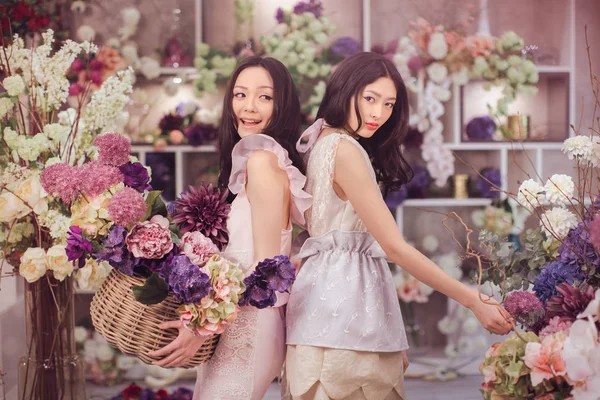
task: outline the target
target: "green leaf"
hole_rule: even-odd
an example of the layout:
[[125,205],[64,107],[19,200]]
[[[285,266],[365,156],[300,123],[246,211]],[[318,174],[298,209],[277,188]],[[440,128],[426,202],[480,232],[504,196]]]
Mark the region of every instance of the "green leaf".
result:
[[173,243],[177,246],[179,246],[181,243],[179,238],[176,233],[175,233],[171,231],[171,239]]
[[167,209],[165,204],[161,197],[162,191],[155,190],[148,193],[148,195],[146,199],[147,209],[146,213],[143,220],[147,220],[156,215],[161,215],[167,218],[168,214]]
[[131,288],[134,296],[140,303],[148,305],[161,303],[168,295],[169,291],[169,287],[165,280],[159,277],[158,273],[155,272],[148,278],[143,286],[133,285]]

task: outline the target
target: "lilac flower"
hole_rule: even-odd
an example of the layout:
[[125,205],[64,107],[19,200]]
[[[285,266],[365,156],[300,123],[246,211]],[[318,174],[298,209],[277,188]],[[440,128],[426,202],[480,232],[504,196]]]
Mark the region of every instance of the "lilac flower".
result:
[[251,305],[260,309],[275,305],[276,299],[276,291],[282,293],[288,291],[295,279],[295,266],[292,264],[287,256],[280,255],[272,258],[268,258],[259,263],[253,273],[244,279],[246,290],[240,303],[242,305]]
[[361,51],[361,46],[354,38],[350,37],[341,37],[334,42],[331,47],[331,51],[336,55],[341,57],[346,58]]
[[149,183],[149,176],[148,171],[141,163],[137,162],[133,163],[132,162],[128,162],[119,167],[120,172],[122,173],[124,178],[123,183],[128,186],[140,192],[148,191],[152,190],[152,186]]
[[[495,168],[486,168],[481,171],[481,176],[479,176],[476,182],[476,186],[479,193],[485,198],[497,198],[500,196],[500,192],[492,189],[501,187],[501,174],[499,170]],[[491,182],[492,184],[488,183]]]
[[314,14],[317,19],[322,15],[323,9],[322,4],[320,0],[310,0],[307,2],[299,2],[294,6],[293,13],[300,15],[306,12],[309,12]]
[[84,237],[81,230],[80,226],[71,226],[69,230],[69,236],[67,239],[67,245],[65,250],[69,261],[73,261],[74,266],[76,260],[78,263],[78,268],[82,268],[85,264],[85,259],[86,255],[92,252],[92,246],[91,242]]
[[173,258],[171,262],[171,268],[168,282],[176,301],[186,304],[193,304],[200,303],[201,299],[207,296],[211,289],[210,277],[197,266],[192,263],[186,255],[178,255]]
[[558,294],[556,287],[560,284],[564,282],[571,284],[575,282],[581,283],[585,278],[585,275],[577,265],[565,264],[559,261],[555,261],[548,264],[535,279],[533,289],[536,295],[541,301],[545,302],[553,296]]
[[111,228],[109,233],[102,243],[104,248],[98,252],[94,254],[94,257],[100,260],[109,262],[111,266],[128,275],[132,276],[134,271],[134,261],[132,255],[127,249],[125,242],[125,238],[127,234],[127,230],[124,228],[116,225]]
[[275,17],[278,23],[281,24],[285,22],[285,14],[284,10],[280,7],[279,7],[276,12],[276,13]]
[[496,125],[492,118],[488,116],[481,117],[475,117],[467,124],[466,131],[468,138],[475,141],[480,140],[486,141],[491,140],[496,129]]

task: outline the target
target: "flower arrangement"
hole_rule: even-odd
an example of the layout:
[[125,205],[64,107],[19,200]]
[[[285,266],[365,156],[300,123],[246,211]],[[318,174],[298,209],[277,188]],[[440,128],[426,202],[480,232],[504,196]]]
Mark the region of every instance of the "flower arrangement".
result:
[[[217,91],[217,82],[221,81],[225,81],[229,79],[239,61],[237,57],[228,55],[226,52],[211,48],[207,43],[200,43],[196,49],[196,56],[194,60],[194,65],[198,72],[198,76],[194,82],[197,95],[201,97],[205,94],[215,94]],[[240,56],[251,54],[247,52]]]
[[[108,273],[110,266],[84,256],[89,244],[79,238],[80,231],[71,227],[80,222],[88,230],[103,232],[109,220],[105,206],[116,191],[124,187],[122,173],[115,162],[118,155],[107,157],[104,148],[110,148],[111,134],[107,134],[128,101],[133,75],[131,69],[121,71],[105,80],[86,105],[79,103],[77,109],[65,107],[69,89],[68,70],[79,54],[94,54],[99,50],[88,42],[78,43],[68,40],[54,52],[54,32],[49,30],[42,34],[43,43],[33,48],[26,48],[23,39],[16,34],[11,43],[0,48],[0,66],[5,76],[2,82],[4,91],[0,97],[0,115],[2,150],[0,157],[0,242],[1,250],[0,273],[8,262],[15,269],[7,275],[21,275],[26,281],[27,351],[21,370],[24,396],[43,397],[48,393],[58,396],[80,396],[82,391],[81,365],[76,356],[73,332],[73,279],[77,280],[81,287],[91,287],[101,281]],[[51,360],[52,368],[44,368],[40,360]],[[127,149],[122,162],[130,161]],[[37,373],[44,378],[32,380]],[[119,135],[113,134],[116,141],[121,139]],[[73,378],[65,381],[65,375]]]
[[206,108],[200,108],[195,102],[185,102],[179,104],[174,112],[171,112],[163,116],[159,123],[160,135],[155,137],[153,136],[155,148],[161,150],[170,144],[176,145],[181,144],[189,144],[193,146],[198,146],[216,141],[216,132],[222,111],[222,106],[219,105],[212,109]]
[[[487,81],[486,87],[497,85],[504,86],[504,96],[498,103],[498,112],[502,115],[506,114],[508,105],[515,99],[518,93],[533,93],[537,82],[537,72],[533,63],[516,55],[523,47],[523,41],[513,32],[507,32],[499,38],[477,35],[467,36],[462,27],[456,28],[439,25],[435,26],[422,17],[412,24],[407,36],[401,38],[386,51],[396,64],[407,85],[407,89],[417,95],[417,106],[411,113],[410,125],[422,132],[424,137],[421,147],[421,154],[433,179],[438,186],[443,187],[450,176],[454,175],[454,157],[451,151],[443,146],[443,133],[444,127],[440,119],[445,113],[444,103],[451,99],[451,84],[464,85],[472,78],[481,78]],[[489,126],[472,126],[468,129],[470,136],[484,134],[488,139]],[[470,16],[461,26],[469,26],[471,18]],[[494,113],[490,107],[490,114]]]

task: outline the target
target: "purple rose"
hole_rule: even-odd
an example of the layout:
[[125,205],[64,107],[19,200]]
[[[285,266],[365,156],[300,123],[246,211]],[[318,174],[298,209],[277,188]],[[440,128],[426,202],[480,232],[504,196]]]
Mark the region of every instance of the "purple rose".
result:
[[209,276],[200,269],[200,267],[192,263],[186,255],[178,255],[172,259],[168,282],[176,300],[185,304],[195,304],[200,303],[201,299],[207,296],[212,288]]
[[487,141],[492,140],[494,133],[496,129],[496,125],[492,118],[488,116],[484,116],[482,117],[474,117],[467,125],[466,132],[470,140],[478,141],[477,140]]
[[131,162],[127,162],[119,167],[120,172],[125,176],[123,181],[125,185],[130,187],[140,192],[143,192],[147,190],[152,190],[152,187],[149,183],[149,175],[147,170],[141,163],[137,162],[133,163]]
[[76,260],[78,263],[78,267],[81,268],[85,265],[85,256],[92,252],[92,246],[91,242],[84,237],[81,230],[80,226],[71,226],[69,230],[69,236],[67,239],[66,253],[69,261],[73,261],[74,266]]

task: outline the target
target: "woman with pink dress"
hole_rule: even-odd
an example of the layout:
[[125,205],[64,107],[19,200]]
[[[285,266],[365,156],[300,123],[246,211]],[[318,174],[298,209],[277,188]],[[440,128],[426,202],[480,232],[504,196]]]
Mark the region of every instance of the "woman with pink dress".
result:
[[388,400],[404,398],[404,368],[407,363],[403,353],[408,347],[400,307],[386,257],[429,286],[454,299],[470,309],[484,327],[494,333],[503,334],[511,330],[507,313],[493,300],[481,301],[478,293],[452,278],[404,240],[381,194],[380,185],[386,190],[394,190],[410,180],[412,172],[401,152],[401,145],[407,131],[409,113],[406,89],[399,73],[391,61],[374,53],[359,53],[343,61],[331,76],[315,122],[303,135],[298,145],[299,152],[308,153],[306,190],[313,196],[313,205],[306,215],[307,229],[310,237],[304,244],[298,256],[303,262],[292,288],[287,310],[287,340],[286,377],[287,395],[295,400],[353,399]]
[[[219,130],[220,173],[219,182],[221,186],[227,186],[235,197],[228,219],[229,242],[221,255],[227,259],[240,264],[248,276],[259,261],[279,255],[290,255],[292,240],[292,223],[304,224],[304,213],[311,205],[311,197],[303,189],[305,182],[303,162],[295,148],[301,125],[301,110],[295,86],[287,69],[278,60],[253,56],[242,61],[230,79],[224,99],[223,113]],[[242,307],[237,317],[222,334],[213,357],[199,368],[194,394],[194,400],[257,400],[262,399],[272,381],[280,374],[285,356],[285,306],[289,295],[279,293],[275,307],[261,309]],[[194,355],[206,338],[195,336],[178,321],[161,324],[162,329],[178,328],[180,332],[177,340],[150,355],[164,358],[154,364],[166,367],[175,367],[181,365]]]

